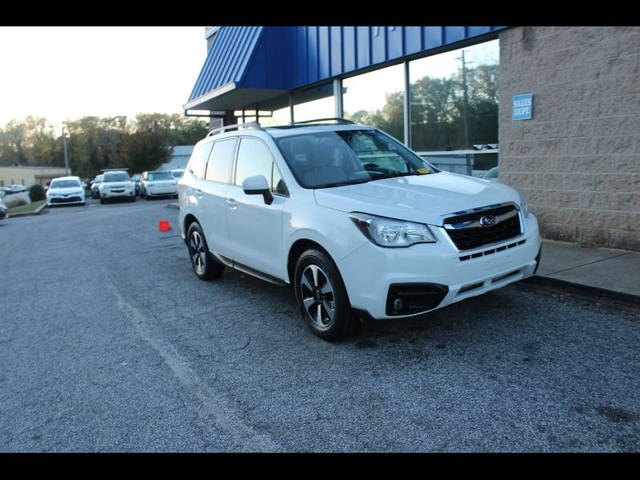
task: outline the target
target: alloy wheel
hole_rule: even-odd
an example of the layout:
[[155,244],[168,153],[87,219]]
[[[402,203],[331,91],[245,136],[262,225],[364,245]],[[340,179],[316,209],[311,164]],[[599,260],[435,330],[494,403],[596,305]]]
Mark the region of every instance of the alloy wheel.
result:
[[334,289],[327,275],[319,266],[313,264],[307,266],[304,270],[300,278],[300,294],[304,310],[315,327],[320,330],[327,330],[332,326],[334,321],[336,312],[335,307],[335,298]]
[[204,274],[206,267],[206,253],[204,243],[202,237],[198,231],[193,231],[190,238],[189,245],[189,250],[193,264],[195,268],[197,273],[200,275]]

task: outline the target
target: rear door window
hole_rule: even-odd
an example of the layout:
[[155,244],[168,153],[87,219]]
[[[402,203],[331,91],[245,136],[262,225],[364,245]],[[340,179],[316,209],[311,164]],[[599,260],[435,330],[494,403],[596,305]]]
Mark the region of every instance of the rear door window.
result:
[[276,192],[285,195],[287,191],[283,181],[269,149],[263,141],[253,138],[242,138],[239,147],[236,165],[235,181],[235,185],[242,186],[242,182],[248,177],[256,175],[263,175],[269,184],[271,192]]

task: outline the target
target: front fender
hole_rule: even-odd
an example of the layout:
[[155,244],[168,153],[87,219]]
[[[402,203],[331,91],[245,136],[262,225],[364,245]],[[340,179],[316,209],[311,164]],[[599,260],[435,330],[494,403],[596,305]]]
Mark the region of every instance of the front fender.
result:
[[284,246],[284,260],[283,271],[288,272],[289,255],[293,246],[299,241],[304,240],[311,241],[321,246],[330,256],[336,265],[345,257],[368,241],[351,220],[348,213],[324,207],[314,206],[314,213],[313,224],[302,215],[296,217],[292,214],[284,223],[286,231]]

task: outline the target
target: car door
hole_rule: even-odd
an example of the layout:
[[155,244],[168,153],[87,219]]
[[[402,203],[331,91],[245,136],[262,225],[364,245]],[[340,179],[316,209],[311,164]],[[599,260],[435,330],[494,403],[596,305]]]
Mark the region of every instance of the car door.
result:
[[205,237],[211,250],[225,257],[232,258],[228,223],[227,192],[232,179],[232,169],[237,143],[237,137],[231,137],[215,141],[208,159],[204,180],[198,183],[203,195],[200,201],[202,210],[206,212],[203,217]]
[[[233,183],[228,187],[226,200],[232,256],[235,262],[278,278],[283,278],[282,245],[282,209],[287,197],[277,192],[273,184],[274,168],[279,181],[281,179],[272,155],[266,143],[257,137],[242,137],[238,146],[234,179]],[[255,175],[264,175],[274,193],[272,204],[266,204],[262,195],[249,195],[243,192],[242,183],[245,178]]]

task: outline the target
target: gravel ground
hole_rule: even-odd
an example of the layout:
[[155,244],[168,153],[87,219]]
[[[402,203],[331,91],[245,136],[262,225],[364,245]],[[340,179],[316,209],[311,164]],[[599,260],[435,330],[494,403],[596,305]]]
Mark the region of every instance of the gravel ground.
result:
[[[640,315],[636,310],[614,307],[586,297],[544,292],[522,283],[458,303],[416,319],[368,322],[355,336],[338,343],[326,343],[313,335],[298,316],[292,291],[229,270],[221,281],[203,282],[195,277],[177,227],[177,211],[167,208],[167,199],[103,205],[91,200],[86,207],[58,207],[43,215],[10,219],[0,226],[0,318],[0,452],[260,452],[640,452]],[[158,232],[157,221],[168,219],[174,230]]]

